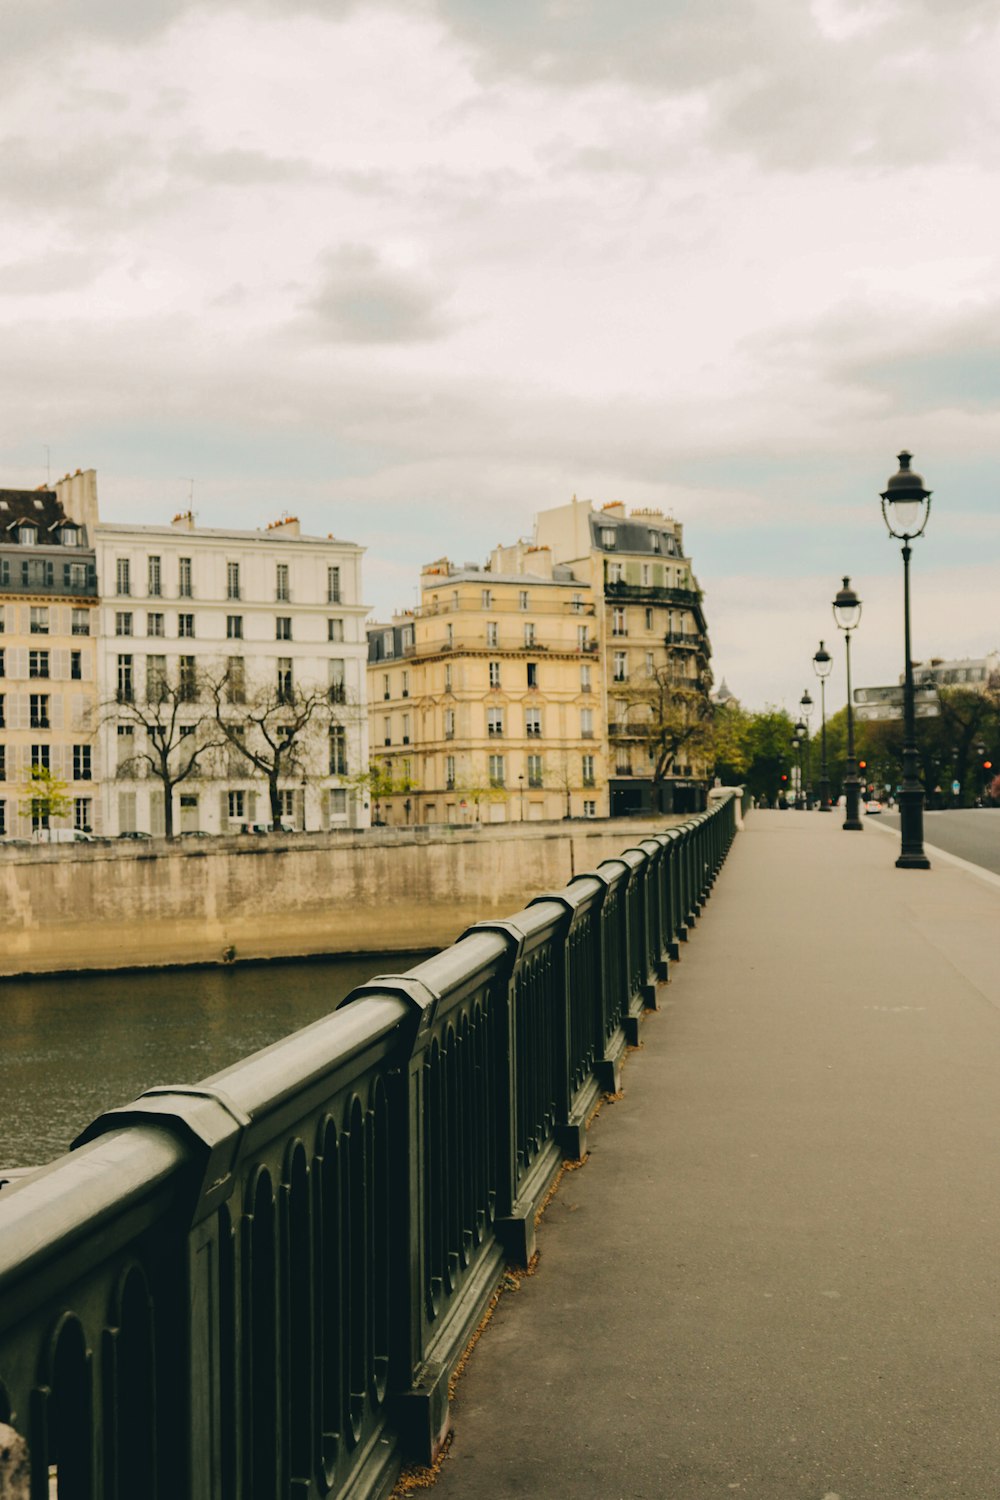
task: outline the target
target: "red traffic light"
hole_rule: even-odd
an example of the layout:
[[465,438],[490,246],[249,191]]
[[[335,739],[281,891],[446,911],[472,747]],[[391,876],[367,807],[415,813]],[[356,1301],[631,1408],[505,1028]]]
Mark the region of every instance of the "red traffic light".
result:
[[865,770],[867,766],[866,760],[861,759],[858,764],[860,770]]
[[983,770],[991,770],[993,765],[992,761],[988,760],[983,762]]
[[782,782],[787,782],[788,779],[787,774],[782,773],[781,778],[780,778]]

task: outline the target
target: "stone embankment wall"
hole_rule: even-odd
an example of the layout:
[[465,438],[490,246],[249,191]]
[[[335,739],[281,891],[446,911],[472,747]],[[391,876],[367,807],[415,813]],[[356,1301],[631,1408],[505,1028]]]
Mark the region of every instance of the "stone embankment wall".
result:
[[683,818],[456,829],[375,829],[363,832],[90,845],[82,844],[3,849],[0,853],[0,975],[231,961],[325,954],[404,951],[448,945],[474,921],[509,915],[542,891],[556,889],[647,835]]

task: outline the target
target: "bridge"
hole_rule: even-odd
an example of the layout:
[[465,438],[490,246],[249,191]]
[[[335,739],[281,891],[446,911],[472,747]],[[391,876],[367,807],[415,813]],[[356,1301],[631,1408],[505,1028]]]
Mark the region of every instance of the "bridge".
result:
[[[337,1013],[199,1085],[156,1090],[94,1122],[70,1154],[0,1194],[0,1417],[28,1442],[31,1500],[140,1496],[163,1500],[304,1500],[387,1495],[403,1465],[439,1462],[442,1500],[477,1496],[822,1497],[988,1495],[996,1489],[997,1453],[998,978],[995,949],[998,885],[942,860],[929,872],[896,872],[888,833],[844,838],[837,817],[753,812],[737,837],[738,805],[729,795],[708,813],[624,852],[503,922],[480,924],[435,959],[357,990]],[[454,1373],[482,1327],[487,1328],[449,1400]]]

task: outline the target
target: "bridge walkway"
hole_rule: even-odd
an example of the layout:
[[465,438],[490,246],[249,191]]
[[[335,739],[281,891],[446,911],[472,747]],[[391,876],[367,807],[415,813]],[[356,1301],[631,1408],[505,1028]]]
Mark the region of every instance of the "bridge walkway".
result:
[[455,1436],[437,1486],[438,1500],[576,1499],[582,1500],[902,1500],[988,1499],[1000,1491],[1000,880],[936,858],[929,872],[895,870],[896,839],[870,819],[863,834],[842,832],[840,815],[751,813],[657,1010],[643,1024],[641,1050],[627,1063],[624,1098],[605,1107],[591,1128],[588,1165],[566,1175],[539,1228],[539,1268],[501,1301],[458,1386],[453,1412]]

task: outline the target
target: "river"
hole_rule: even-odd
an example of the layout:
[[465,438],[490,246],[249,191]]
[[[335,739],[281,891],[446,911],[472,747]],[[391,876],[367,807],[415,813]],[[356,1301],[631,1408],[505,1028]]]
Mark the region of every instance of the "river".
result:
[[0,1168],[36,1166],[62,1153],[82,1128],[104,1110],[127,1102],[152,1085],[195,1082],[329,1013],[349,991],[378,973],[401,973],[425,955],[397,954],[325,961],[81,975],[66,979],[0,980]]

